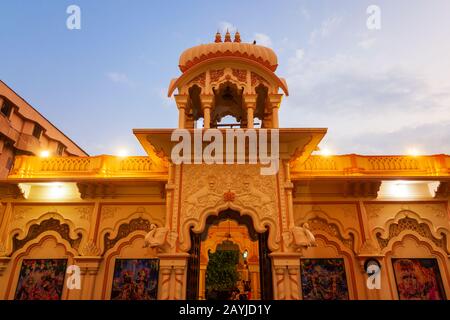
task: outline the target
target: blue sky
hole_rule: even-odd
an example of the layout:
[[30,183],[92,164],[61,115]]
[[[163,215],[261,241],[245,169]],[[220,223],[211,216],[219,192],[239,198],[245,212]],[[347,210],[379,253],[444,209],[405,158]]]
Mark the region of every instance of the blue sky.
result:
[[[211,42],[217,29],[238,28],[244,41],[250,42],[254,40],[271,47],[277,52],[279,60],[278,74],[287,80],[291,95],[283,101],[280,117],[281,127],[328,127],[329,131],[322,145],[337,153],[384,154],[401,154],[414,147],[425,153],[450,153],[450,1],[363,1],[279,1],[251,0],[229,1],[57,0],[0,0],[0,78],[16,91],[90,154],[114,154],[118,148],[126,148],[133,154],[144,154],[131,132],[132,128],[153,128],[174,127],[178,124],[175,103],[165,97],[170,79],[179,76],[178,59],[183,50],[197,44]],[[66,8],[73,3],[81,8],[81,30],[67,30],[66,25]],[[373,3],[381,8],[381,30],[370,30],[366,27],[367,7]]]

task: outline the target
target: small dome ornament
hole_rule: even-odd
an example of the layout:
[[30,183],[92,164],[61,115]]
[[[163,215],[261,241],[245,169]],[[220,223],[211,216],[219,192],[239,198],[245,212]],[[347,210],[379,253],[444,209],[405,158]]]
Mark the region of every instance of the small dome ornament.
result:
[[224,42],[232,42],[231,40],[231,36],[229,31],[228,30],[227,28],[227,33],[226,31]]
[[215,35],[215,43],[221,43],[222,41],[221,35],[219,31],[217,31],[217,33]]
[[234,42],[238,43],[242,42],[241,41],[240,33],[237,31],[236,31],[234,39]]

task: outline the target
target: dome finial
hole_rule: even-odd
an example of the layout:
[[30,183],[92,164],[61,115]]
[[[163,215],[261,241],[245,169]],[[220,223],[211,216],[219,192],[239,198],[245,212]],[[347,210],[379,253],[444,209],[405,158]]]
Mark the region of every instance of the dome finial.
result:
[[215,43],[218,43],[222,42],[221,34],[220,34],[219,30],[218,30],[215,36]]
[[224,42],[231,42],[231,36],[229,30],[227,29],[225,36]]
[[236,31],[234,39],[234,42],[239,43],[241,42],[241,39],[239,31]]

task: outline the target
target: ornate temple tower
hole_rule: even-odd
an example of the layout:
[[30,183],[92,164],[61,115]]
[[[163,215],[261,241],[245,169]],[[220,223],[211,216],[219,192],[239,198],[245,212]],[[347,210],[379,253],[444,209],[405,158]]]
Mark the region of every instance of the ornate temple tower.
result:
[[[204,149],[206,142],[214,139],[203,137],[203,141],[188,148],[187,155],[193,162],[176,163],[171,152],[177,142],[170,138],[173,130],[135,129],[135,134],[152,158],[165,159],[169,167],[169,182],[167,186],[167,219],[166,228],[170,230],[172,242],[169,251],[159,256],[163,267],[173,268],[172,262],[177,261],[180,274],[173,281],[181,286],[176,290],[165,286],[161,292],[178,292],[178,296],[168,296],[172,298],[195,298],[203,297],[205,274],[200,268],[200,260],[207,260],[207,254],[202,250],[210,225],[226,219],[232,219],[240,225],[245,225],[257,243],[258,250],[252,258],[255,262],[251,267],[258,297],[264,298],[295,299],[299,296],[299,252],[294,240],[295,230],[292,201],[293,185],[290,180],[290,166],[294,161],[298,163],[305,161],[326,133],[326,129],[308,129],[302,128],[280,129],[278,115],[283,95],[289,95],[286,81],[275,74],[278,64],[277,57],[272,49],[252,43],[243,43],[238,32],[232,38],[228,30],[223,39],[218,32],[213,43],[199,45],[186,50],[180,55],[179,65],[182,75],[171,81],[168,92],[169,97],[174,96],[179,112],[178,128],[195,138],[210,134],[207,129],[216,129],[213,135],[232,136],[232,158],[236,160],[245,153],[242,162],[206,161],[197,157],[196,146]],[[267,132],[275,133],[266,145],[254,145],[254,150],[271,149],[272,157],[277,164],[277,170],[269,175],[261,175],[262,161],[259,155],[251,159],[251,139]],[[229,140],[215,138],[216,152],[228,152]],[[234,142],[239,142],[238,134],[243,134],[243,147],[234,147]],[[225,122],[223,118],[232,116],[235,122]],[[164,283],[170,283],[167,277]]]
[[233,42],[228,31],[222,43],[221,33],[216,33],[215,43],[203,44],[188,49],[181,54],[179,62],[179,67],[182,72],[180,77],[172,80],[169,89],[169,98],[176,91],[175,98],[179,112],[179,128],[194,128],[194,123],[203,117],[203,128],[215,128],[221,126],[221,120],[226,116],[233,116],[241,128],[253,128],[255,124],[255,119],[259,119],[259,126],[263,128],[279,128],[278,112],[283,94],[288,95],[287,85],[284,79],[279,77],[275,74],[278,64],[277,57],[272,49],[255,44],[241,42],[240,34],[236,32]]

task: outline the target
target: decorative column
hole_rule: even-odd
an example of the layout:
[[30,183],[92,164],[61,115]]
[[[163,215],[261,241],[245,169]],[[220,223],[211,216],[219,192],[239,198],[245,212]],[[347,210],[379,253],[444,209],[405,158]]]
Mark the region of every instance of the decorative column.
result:
[[248,266],[249,270],[251,283],[252,293],[252,300],[256,300],[260,299],[259,276],[259,265],[257,264],[249,264]]
[[158,256],[160,260],[160,272],[158,296],[158,300],[182,300],[186,298],[186,286],[187,262],[190,254],[185,253],[165,253]]
[[[11,202],[7,202],[6,207],[3,213],[3,219],[1,220],[0,229],[0,257],[2,256],[6,256],[11,249],[12,251],[12,244],[10,240],[9,233],[9,228],[11,221],[13,213],[13,207]],[[1,202],[0,205],[4,205]]]
[[188,100],[188,96],[186,95],[175,95],[175,99],[179,112],[179,117],[178,128],[183,129],[185,128],[186,118],[186,109]]
[[300,300],[300,261],[301,253],[288,253],[276,252],[270,254],[272,260],[274,279],[274,299],[279,300]]
[[5,295],[8,276],[11,272],[6,272],[6,275],[5,272],[9,265],[11,259],[10,257],[2,256],[0,252],[0,300],[5,300],[9,298]]
[[204,127],[205,129],[209,129],[211,125],[211,111],[213,104],[214,100],[214,96],[212,95],[202,95],[200,96],[201,100],[201,104],[203,112],[204,118]]
[[269,94],[269,101],[272,114],[272,128],[279,128],[279,121],[278,112],[282,99],[283,94]]
[[95,282],[102,259],[102,257],[90,256],[79,256],[74,258],[74,264],[80,267],[81,277],[81,290],[72,289],[69,295],[69,299],[82,300],[92,300],[96,297],[94,297]]
[[256,107],[257,94],[247,94],[245,96],[244,94],[244,99],[247,110],[247,128],[253,128],[254,126],[254,111]]
[[200,265],[199,291],[199,295],[200,299],[202,299],[206,300],[206,282],[205,284],[206,276],[206,265]]

